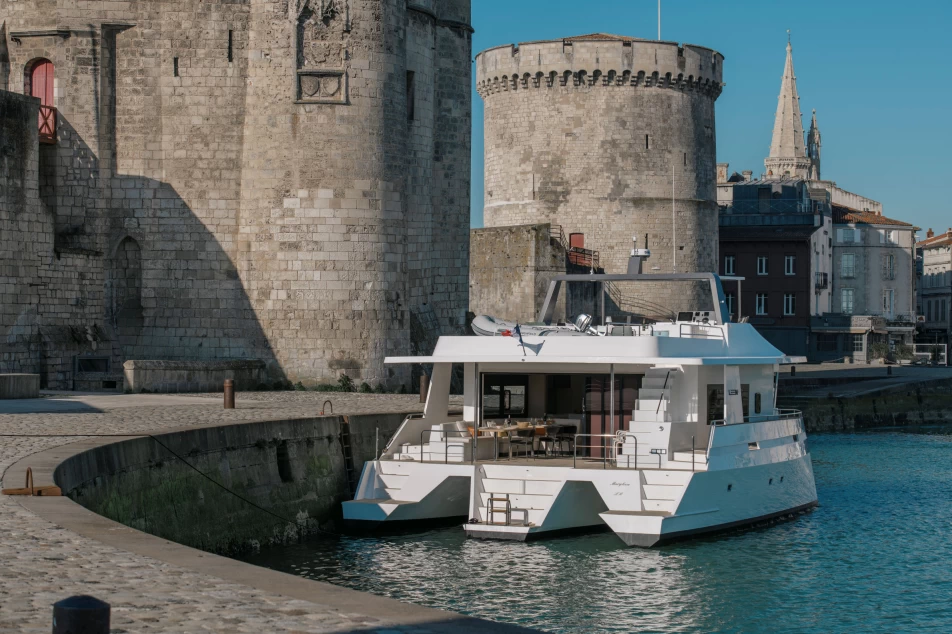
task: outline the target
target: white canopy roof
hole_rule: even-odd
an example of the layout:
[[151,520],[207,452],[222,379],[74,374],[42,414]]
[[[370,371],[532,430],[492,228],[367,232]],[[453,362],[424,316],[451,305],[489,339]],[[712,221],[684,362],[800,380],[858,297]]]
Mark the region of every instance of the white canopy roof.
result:
[[389,364],[484,363],[545,364],[637,364],[722,365],[785,364],[803,362],[801,357],[789,357],[771,345],[749,324],[729,324],[727,339],[716,339],[646,336],[611,337],[577,336],[524,337],[525,350],[514,337],[440,337],[433,354],[425,357],[389,357],[384,361]]

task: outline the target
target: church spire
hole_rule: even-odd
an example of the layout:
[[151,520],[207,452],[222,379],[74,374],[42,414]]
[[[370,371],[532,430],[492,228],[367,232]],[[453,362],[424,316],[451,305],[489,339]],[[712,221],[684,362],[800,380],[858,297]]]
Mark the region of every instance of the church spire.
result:
[[817,122],[816,110],[814,109],[812,113],[811,125],[807,137],[807,155],[811,162],[811,167],[810,180],[820,180],[821,142],[821,136]]
[[806,153],[803,127],[792,54],[792,45],[788,38],[786,50],[786,60],[777,109],[769,158],[765,162],[768,175],[776,178],[786,176],[808,178],[810,165]]

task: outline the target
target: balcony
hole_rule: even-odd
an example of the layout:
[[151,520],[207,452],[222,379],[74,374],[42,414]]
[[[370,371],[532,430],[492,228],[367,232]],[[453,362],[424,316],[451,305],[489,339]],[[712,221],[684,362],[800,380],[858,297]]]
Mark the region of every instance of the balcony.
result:
[[56,144],[56,133],[57,111],[54,107],[41,105],[39,112],[39,143],[44,144]]
[[815,289],[820,290],[829,288],[829,274],[825,272],[815,272]]

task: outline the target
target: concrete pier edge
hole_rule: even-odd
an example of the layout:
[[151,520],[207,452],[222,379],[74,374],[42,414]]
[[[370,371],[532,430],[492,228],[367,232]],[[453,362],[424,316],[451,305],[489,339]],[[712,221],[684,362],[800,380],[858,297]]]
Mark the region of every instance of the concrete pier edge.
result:
[[[268,569],[202,551],[145,533],[96,514],[67,497],[15,497],[22,507],[51,523],[114,548],[267,592],[312,603],[323,608],[350,614],[358,614],[381,620],[380,624],[368,624],[367,631],[405,626],[422,626],[428,631],[441,631],[465,634],[472,632],[535,632],[527,628],[469,617],[446,611],[405,603],[392,599]],[[142,436],[138,433],[117,437],[87,439],[47,449],[21,459],[12,465],[2,474],[4,483],[23,482],[28,467],[32,469],[36,486],[53,483],[53,474],[58,465],[74,456],[94,448]],[[198,429],[208,430],[210,426],[186,426],[147,432],[156,435]],[[212,426],[215,427],[240,424],[253,424],[257,421]]]

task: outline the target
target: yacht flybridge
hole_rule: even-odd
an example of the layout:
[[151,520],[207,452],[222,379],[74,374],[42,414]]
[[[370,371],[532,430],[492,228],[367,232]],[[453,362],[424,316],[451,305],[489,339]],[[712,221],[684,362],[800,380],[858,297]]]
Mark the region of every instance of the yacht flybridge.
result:
[[[554,278],[536,324],[518,324],[484,316],[473,321],[478,337],[441,337],[431,357],[387,358],[392,364],[433,364],[425,413],[407,418],[376,460],[365,463],[354,501],[344,502],[344,520],[364,525],[461,519],[469,537],[523,540],[565,531],[610,527],[627,545],[648,546],[693,535],[789,516],[818,504],[802,414],[776,408],[779,364],[795,362],[764,340],[750,324],[731,322],[720,277],[710,273],[671,275],[565,275]],[[656,298],[650,287],[660,281],[667,290],[679,283],[706,289],[701,293],[666,294],[680,298],[711,295],[702,309],[669,314],[644,298]],[[559,291],[572,282],[597,289],[587,296],[600,306],[598,324],[587,313],[561,323],[553,316],[581,296]],[[620,321],[606,315],[606,310],[621,311],[614,289],[623,284],[637,284],[639,310]],[[449,414],[449,393],[454,366],[463,366],[464,400],[462,415]]]

